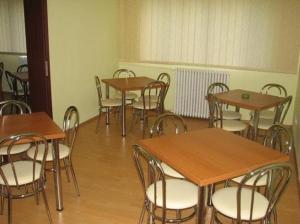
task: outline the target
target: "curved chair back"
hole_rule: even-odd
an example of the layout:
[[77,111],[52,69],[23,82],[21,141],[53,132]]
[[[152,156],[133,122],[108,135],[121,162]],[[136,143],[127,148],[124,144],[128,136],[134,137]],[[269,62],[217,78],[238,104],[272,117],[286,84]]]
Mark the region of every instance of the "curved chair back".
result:
[[222,102],[218,102],[218,101],[215,96],[211,94],[208,98],[209,110],[210,118],[209,123],[209,127],[213,127],[213,123],[219,121],[220,123],[220,128],[224,127],[223,126],[223,112],[224,104]]
[[276,109],[275,114],[274,123],[278,123],[282,124],[284,121],[291,104],[292,98],[292,96],[287,96],[289,97],[286,97]]
[[281,152],[286,154],[289,155],[293,149],[294,145],[293,137],[291,133],[287,128],[282,125],[278,124],[273,124],[268,130],[268,134],[264,139],[264,145],[280,151]]
[[28,64],[23,64],[19,66],[18,65],[17,72],[27,72],[28,70]]
[[[163,189],[159,192],[162,192],[163,203],[162,210],[162,220],[165,220],[166,216],[166,181],[165,176],[163,170],[160,165],[160,162],[153,156],[138,145],[133,145],[133,155],[136,168],[138,173],[139,179],[143,189],[143,192],[145,201],[147,197],[146,192],[148,188],[151,184],[154,184],[154,200],[156,203],[157,199],[157,192],[159,188]],[[154,206],[152,212],[151,210],[152,215],[156,216],[155,215],[156,211],[156,207]],[[149,205],[145,207],[149,212],[151,204]],[[160,184],[158,184],[158,180]]]
[[[1,140],[0,147],[7,147],[7,163],[1,166],[0,171],[0,185],[5,185],[8,194],[14,194],[17,192],[12,191],[12,187],[17,187],[18,190],[26,190],[23,193],[19,192],[22,195],[18,197],[22,197],[28,194],[28,184],[35,183],[39,179],[44,178],[44,168],[47,154],[48,150],[48,145],[47,141],[44,137],[39,134],[35,133],[24,133],[6,137],[6,138]],[[31,147],[24,147],[25,150],[34,150],[32,160],[24,160],[22,156],[15,156],[15,152],[20,143],[24,142],[30,142]],[[24,175],[21,171],[22,169],[26,170],[31,169],[32,173],[29,177]],[[40,190],[39,188],[35,189],[33,187],[32,191],[36,192]],[[12,171],[7,172],[9,168]],[[26,189],[22,189],[23,186]]]
[[[155,120],[153,125],[150,130],[150,137],[163,135],[167,132],[170,132],[170,129],[172,129],[173,133],[177,134],[182,133],[186,133],[187,131],[187,126],[184,120],[181,116],[173,114],[174,113],[165,113],[160,115],[155,119]],[[171,127],[171,128],[168,127],[172,126]]]
[[[143,89],[141,93],[141,97],[143,101],[143,109],[145,110],[154,109],[159,113],[163,113],[164,107],[164,99],[166,86],[164,82],[160,81],[155,81],[146,85]],[[157,101],[155,102],[154,103],[152,99],[151,101],[151,97],[157,93]]]
[[[247,220],[248,223],[252,223],[255,221],[253,217],[253,207],[259,203],[254,201],[258,198],[256,193],[258,185],[257,185],[261,179],[266,179],[267,184],[264,190],[264,196],[268,199],[268,203],[264,219],[269,219],[277,205],[279,200],[287,185],[291,177],[292,172],[291,168],[288,164],[278,163],[277,164],[273,164],[262,167],[253,171],[245,176],[238,186],[237,195],[237,223],[242,223],[241,216],[242,208],[251,208],[249,220]],[[243,200],[243,195],[247,190],[252,192],[248,194],[250,200],[248,205],[245,204],[245,200]],[[250,179],[253,180],[253,187],[249,188],[250,187],[246,184]]]
[[225,84],[224,83],[216,82],[217,83],[213,83],[210,85],[209,86],[207,90],[207,96],[210,96],[212,94],[221,92],[225,92],[229,91],[229,87]]
[[5,75],[7,82],[8,85],[11,92],[15,95],[18,94],[15,92],[16,90],[15,86],[17,86],[17,81],[12,75],[9,71],[5,71]]
[[95,76],[96,90],[97,88],[98,98],[98,103],[101,108],[102,108],[102,95],[101,84],[100,80],[98,76]]
[[2,83],[2,79],[4,72],[4,63],[2,62],[0,62],[0,100],[4,99],[3,98],[3,94]]
[[120,69],[116,70],[113,74],[113,78],[125,78],[136,77],[136,75],[132,70],[126,69]]
[[30,106],[22,101],[12,100],[6,100],[8,101],[4,101],[0,102],[0,116],[7,114],[22,114],[27,113],[31,114],[32,111],[31,110]]
[[67,109],[64,116],[63,127],[63,131],[65,132],[66,136],[64,140],[64,144],[70,147],[71,150],[70,155],[71,156],[78,129],[79,123],[79,113],[76,107],[75,106],[71,106],[67,108]]
[[261,88],[261,93],[272,95],[282,96],[283,97],[287,97],[287,93],[286,89],[282,85],[274,83],[269,83],[265,85]]

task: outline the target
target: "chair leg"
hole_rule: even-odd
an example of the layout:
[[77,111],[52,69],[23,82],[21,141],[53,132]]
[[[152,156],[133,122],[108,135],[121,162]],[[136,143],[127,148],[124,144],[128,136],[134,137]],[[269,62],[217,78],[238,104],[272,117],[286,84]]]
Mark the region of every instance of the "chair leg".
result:
[[80,194],[77,180],[75,174],[73,166],[71,159],[70,158],[68,162],[69,162],[72,178],[75,186],[76,192],[77,190],[77,195],[80,196]]
[[9,195],[8,198],[8,224],[12,224],[12,199]]
[[65,157],[63,160],[65,171],[66,171],[67,181],[70,182],[69,172],[68,168],[69,168],[67,159]]
[[50,211],[47,199],[46,193],[44,187],[42,187],[42,193],[45,205],[45,207],[47,212],[48,218],[50,224],[52,223],[52,220]]
[[142,224],[144,219],[145,209],[145,203],[144,201],[140,215],[139,222],[139,224]]
[[99,108],[99,113],[97,118],[96,129],[96,134],[98,132],[100,120],[101,115],[102,111],[102,108]]

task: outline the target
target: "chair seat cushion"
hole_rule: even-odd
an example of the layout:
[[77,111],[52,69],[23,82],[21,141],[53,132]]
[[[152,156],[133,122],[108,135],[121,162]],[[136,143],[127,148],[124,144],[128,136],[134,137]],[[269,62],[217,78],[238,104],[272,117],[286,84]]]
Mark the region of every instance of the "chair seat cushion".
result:
[[[267,175],[262,176],[258,181],[257,180],[256,186],[265,186],[267,183]],[[249,179],[246,183],[246,185],[251,186],[255,185],[254,184],[255,179],[256,181],[257,176],[253,176],[253,177]],[[240,183],[245,176],[246,175],[243,175],[232,179],[232,181],[237,182],[235,183]]]
[[[192,207],[196,205],[197,205],[197,194],[198,190],[197,186],[192,183],[185,180],[175,179],[167,179],[166,182],[166,208],[169,209],[183,209]],[[157,206],[162,207],[163,203],[162,192],[162,181],[158,181],[157,183],[156,181],[157,186],[156,190],[157,196],[156,200]],[[148,188],[146,193],[149,200],[153,203],[154,203],[154,184],[153,184],[148,187]]]
[[[18,161],[13,163],[15,168],[18,184],[21,185],[27,184],[39,179],[41,170],[41,164],[36,162],[35,165],[35,175],[33,180],[33,166],[34,162],[32,161]],[[3,173],[7,181],[9,186],[16,186],[16,182],[11,164],[9,163],[2,166],[1,167]],[[5,185],[4,181],[0,175],[0,185]]]
[[179,178],[183,179],[186,178],[172,168],[166,164],[165,163],[161,163],[161,166],[165,174],[171,177]]
[[122,104],[121,100],[119,99],[103,99],[102,101],[102,105],[105,107],[114,107],[121,106]]
[[[224,215],[236,219],[237,217],[237,193],[238,187],[229,187],[218,190],[213,194],[212,198],[212,202],[215,209]],[[261,194],[255,191],[254,196],[254,204],[253,209],[252,220],[260,219],[264,217],[267,211],[269,201]],[[243,187],[241,194],[241,220],[250,220],[252,190]]]
[[[70,149],[67,145],[59,143],[59,155],[60,159],[66,158],[70,153]],[[53,161],[53,147],[52,143],[49,143],[48,146],[48,153],[46,159],[46,161]],[[39,146],[36,160],[40,160],[40,162],[43,158],[44,153],[45,149]],[[32,148],[27,151],[28,158],[29,156],[32,160],[33,159],[35,151],[35,150],[36,149]]]
[[223,119],[228,120],[240,120],[241,118],[241,114],[239,112],[226,110],[227,111],[223,111]]
[[[258,125],[258,129],[268,130],[273,124],[273,119],[268,119],[260,118],[259,121]],[[253,122],[254,123],[252,119],[249,123],[250,126],[253,126]]]
[[[31,145],[28,143],[26,144],[18,144],[13,145],[12,150],[11,148],[10,154],[17,154],[25,151],[30,148]],[[7,155],[8,153],[8,147],[4,147],[6,146],[0,148],[0,155]]]
[[[260,111],[259,116],[260,118],[267,119],[274,119],[275,115],[275,111],[273,110],[274,111],[270,110],[262,110],[264,111]],[[251,111],[250,114],[251,117],[254,117],[254,111]]]
[[[149,110],[150,109],[156,109],[157,107],[157,102],[150,102],[149,104],[148,100],[145,104],[146,109],[145,107],[145,109]],[[144,109],[143,101],[137,101],[139,102],[134,102],[132,105],[133,108],[140,109]]]
[[[223,125],[222,129],[228,131],[233,132],[237,132],[245,130],[247,127],[247,126],[244,122],[237,120],[223,120]],[[214,122],[214,127],[221,128],[221,122],[219,121]]]
[[[133,100],[137,98],[138,96],[137,94],[133,92],[128,91],[126,92],[125,93],[125,98],[129,100]],[[121,91],[120,93],[119,91],[115,93],[114,98],[119,99],[123,98],[122,97]]]

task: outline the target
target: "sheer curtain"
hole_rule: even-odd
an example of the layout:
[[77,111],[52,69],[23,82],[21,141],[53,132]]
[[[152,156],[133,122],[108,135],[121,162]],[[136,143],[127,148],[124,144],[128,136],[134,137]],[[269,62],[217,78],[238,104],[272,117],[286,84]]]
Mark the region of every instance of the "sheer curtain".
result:
[[120,38],[121,60],[132,61],[140,61],[166,63],[206,65],[230,67],[239,67],[249,69],[296,73],[300,42],[300,1],[296,0],[191,0],[121,0],[120,9]]
[[10,52],[25,53],[26,51],[25,26],[24,15],[23,0],[0,0],[0,52]]

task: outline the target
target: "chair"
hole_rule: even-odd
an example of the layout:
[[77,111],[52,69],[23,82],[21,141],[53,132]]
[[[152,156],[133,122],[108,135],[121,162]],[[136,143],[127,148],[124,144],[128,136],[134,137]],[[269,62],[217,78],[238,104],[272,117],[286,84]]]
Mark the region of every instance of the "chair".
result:
[[[1,140],[0,147],[8,147],[7,156],[7,162],[0,167],[0,194],[1,200],[0,207],[1,214],[3,214],[4,199],[6,198],[8,202],[8,223],[12,224],[12,199],[20,199],[31,196],[35,197],[37,203],[39,203],[39,192],[41,192],[44,200],[49,221],[51,224],[51,217],[45,190],[45,176],[44,169],[46,157],[48,150],[48,144],[46,139],[38,134],[30,133],[26,133],[24,134],[14,135]],[[18,143],[24,141],[32,143],[30,149],[32,152],[32,160],[25,160],[19,156],[15,156],[13,152]],[[37,160],[38,153],[41,159]]]
[[1,101],[0,104],[0,116],[8,114],[22,114],[27,113],[31,114],[32,111],[31,110],[30,106],[22,101],[12,100],[7,100],[5,101]]
[[4,66],[3,62],[0,62],[0,100],[3,100],[4,98],[3,94],[2,79],[4,72]]
[[[293,149],[294,145],[293,137],[289,130],[285,127],[283,125],[275,124],[268,129],[268,135],[265,136],[264,141],[264,146],[266,146],[274,150],[277,150],[287,155],[289,155]],[[266,178],[261,178],[256,184],[257,187],[266,186],[267,182]],[[232,179],[231,181],[236,183],[240,183],[243,179],[244,175]],[[255,178],[254,178],[247,180],[249,181],[244,184],[252,187],[254,182]],[[226,182],[226,186],[228,186],[228,182]]]
[[[187,126],[185,122],[181,116],[173,114],[174,113],[165,113],[163,114],[158,116],[155,120],[153,125],[150,130],[150,137],[156,136],[160,136],[166,134],[166,132],[170,133],[172,129],[172,133],[178,134],[181,133],[186,133],[187,131]],[[184,179],[185,177],[166,164],[162,162],[161,166],[165,174],[166,175],[171,177]]]
[[28,72],[28,64],[23,64],[19,66],[18,65],[17,72]]
[[[177,179],[166,179],[164,172],[158,160],[139,146],[134,144],[133,149],[133,155],[135,164],[143,190],[144,197],[144,201],[139,221],[140,224],[143,222],[145,211],[148,213],[148,223],[155,223],[155,221],[159,221],[161,223],[178,223],[186,221],[192,218],[196,212],[198,190],[197,186],[192,183],[185,180]],[[169,214],[173,211],[177,213],[174,218],[174,214]]]
[[[78,129],[79,121],[79,114],[77,108],[73,106],[70,106],[66,111],[64,116],[63,127],[63,131],[65,132],[66,136],[63,142],[59,143],[59,159],[63,161],[63,167],[66,171],[66,175],[68,180],[69,183],[70,181],[69,174],[69,170],[70,168],[72,178],[75,186],[76,191],[78,196],[80,196],[79,188],[78,185],[73,166],[72,160],[72,156],[74,148],[74,144],[75,142]],[[53,161],[53,144],[49,142],[49,149],[47,154],[46,161],[47,162]],[[27,154],[29,158],[34,159],[34,150],[32,149],[27,151]],[[40,150],[41,153],[38,153],[36,157],[37,160],[42,160],[42,156],[43,150]],[[50,171],[56,172],[52,167]]]
[[[27,82],[20,81],[19,79],[14,76],[11,72],[7,71],[5,71],[5,74],[7,82],[11,92],[12,92],[12,96],[14,100],[16,100],[27,101],[25,100],[29,97],[24,93],[28,93],[27,88],[28,90],[27,83]],[[20,86],[21,88],[21,89],[19,88]]]
[[122,106],[122,102],[121,99],[102,99],[102,93],[100,80],[98,76],[95,76],[95,79],[98,96],[98,100],[99,112],[97,120],[96,131],[97,132],[99,127],[100,117],[101,117],[102,109],[106,109],[106,123],[108,126],[109,115],[111,107],[112,108],[120,107]]
[[[124,69],[117,69],[113,74],[113,78],[129,78],[136,77],[136,75],[132,70]],[[137,98],[138,96],[137,94],[133,92],[128,91],[126,92],[125,93],[125,98],[126,100],[130,100],[131,102]],[[117,91],[114,96],[114,98],[121,99],[122,97],[122,95],[120,91]]]
[[[164,105],[165,87],[166,85],[161,81],[155,81],[146,85],[143,89],[141,94],[142,96],[141,100],[133,103],[132,106],[134,110],[133,115],[133,124],[134,124],[137,117],[140,116],[141,120],[143,120],[143,135],[145,132],[145,126],[147,126],[148,122],[148,116],[149,118],[151,112],[155,115],[162,114],[164,109]],[[154,92],[157,93],[158,97],[157,100],[151,100],[151,96],[152,96]]]
[[245,130],[247,129],[247,125],[243,122],[239,120],[229,119],[225,120],[223,117],[223,110],[224,106],[222,102],[218,102],[218,100],[212,95],[210,95],[208,100],[209,104],[210,122],[211,123],[210,126],[214,127],[221,128],[224,130],[232,132],[237,132],[241,133]]
[[[213,210],[211,223],[222,223],[219,217],[220,214],[232,220],[232,223],[240,224],[245,222],[250,223],[271,223],[272,217],[273,215],[276,224],[277,222],[275,209],[291,177],[292,172],[291,168],[288,164],[278,163],[268,165],[257,169],[245,175],[237,187],[229,187],[218,190],[213,194],[212,198]],[[261,179],[265,179],[267,183],[263,193],[261,193],[256,190],[257,186]],[[254,184],[249,189],[247,182],[252,179]]]
[[[263,86],[260,92],[263,94],[270,94],[282,97],[288,97],[286,89],[282,85],[273,83],[270,83]],[[260,118],[265,119],[274,119],[275,115],[275,110],[264,110],[260,112]],[[250,117],[253,118],[254,116],[254,111],[251,111],[250,113]]]
[[[218,83],[213,83],[208,87],[207,92],[207,99],[209,102],[211,95],[217,93],[221,92],[225,92],[229,91],[229,87],[226,84],[217,82]],[[241,115],[237,110],[235,111],[228,110],[228,105],[224,105],[223,112],[223,119],[228,120],[239,120],[241,119]],[[210,121],[210,127],[212,127],[212,123]]]
[[[292,98],[292,96],[288,96],[282,101],[280,105],[277,106],[274,117],[271,119],[263,118],[259,118],[258,125],[258,129],[266,131],[274,124],[283,124],[284,121],[287,113],[291,104]],[[250,119],[249,126],[250,124],[247,135],[249,138],[252,133],[253,135],[254,130],[254,123],[253,118],[251,121]]]

